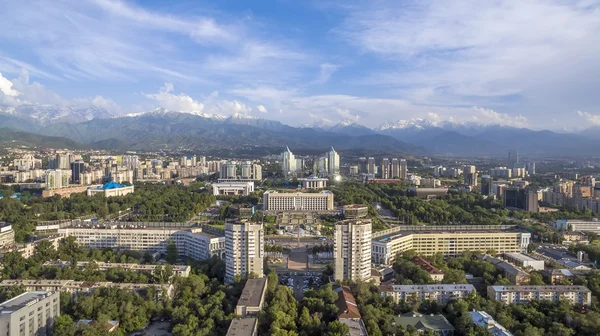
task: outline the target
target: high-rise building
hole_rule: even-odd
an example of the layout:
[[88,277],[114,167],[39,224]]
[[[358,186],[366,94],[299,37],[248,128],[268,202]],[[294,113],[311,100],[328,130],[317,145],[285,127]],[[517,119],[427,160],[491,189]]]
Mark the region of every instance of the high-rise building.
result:
[[537,191],[532,188],[513,188],[515,187],[505,189],[503,195],[503,204],[505,208],[514,209],[519,209],[524,210],[530,212],[538,212],[538,198]]
[[376,173],[376,168],[375,159],[374,157],[370,157],[368,158],[367,167],[367,174],[370,174],[375,175]]
[[237,178],[237,166],[236,162],[232,161],[227,161],[226,163],[222,163],[220,169],[220,178],[225,179],[233,179]]
[[365,281],[370,279],[371,267],[371,250],[372,224],[370,220],[360,219],[358,220],[346,220],[336,223],[334,235],[334,276],[335,280],[340,280],[349,279],[355,281]]
[[76,161],[72,163],[71,164],[71,179],[74,185],[75,184],[81,184],[80,174],[84,171],[85,167],[85,165],[83,161]]
[[68,170],[54,169],[56,170],[47,170],[45,173],[45,189],[56,189],[66,187],[68,187],[69,183],[69,175],[70,171]]
[[226,272],[225,279],[226,283],[233,283],[235,276],[247,277],[250,273],[259,277],[264,277],[263,263],[264,253],[264,233],[262,224],[244,221],[238,222],[228,222],[225,226],[225,244],[226,266]]
[[19,295],[0,304],[0,330],[3,335],[10,336],[33,335],[52,335],[52,326],[54,319],[60,315],[60,292],[36,291],[31,291]]
[[367,162],[367,158],[363,157],[360,157],[359,160],[359,173],[363,174],[367,174],[368,173]]
[[251,179],[252,173],[252,163],[248,161],[241,163],[241,179]]
[[473,165],[469,165],[465,166],[463,171],[464,179],[464,184],[468,186],[477,186],[477,176],[476,167]]
[[401,159],[400,162],[400,174],[398,177],[401,179],[407,179],[408,177],[407,161],[405,159]]
[[484,175],[482,176],[481,189],[481,194],[486,196],[494,194],[493,193],[492,189],[493,187],[493,180],[490,175]]
[[526,166],[526,170],[528,175],[535,175],[536,173],[536,167],[535,162],[528,162]]
[[395,179],[400,177],[400,164],[398,159],[397,158],[393,158],[392,160],[391,167],[391,175],[390,177]]
[[296,159],[294,155],[290,150],[287,146],[285,151],[281,154],[281,166],[284,176],[288,176],[294,174],[296,171]]
[[191,159],[191,166],[195,167],[197,164],[197,159],[196,155],[193,155]]
[[508,153],[508,167],[512,169],[515,164],[519,163],[519,154],[518,150],[509,150]]
[[389,179],[391,174],[390,167],[390,162],[388,158],[383,158],[381,162],[381,166],[380,173],[382,179]]
[[331,150],[327,153],[328,161],[328,173],[330,176],[339,175],[340,169],[340,159],[339,154],[335,151],[333,147],[331,147]]
[[322,176],[328,175],[329,159],[328,157],[320,157],[317,161],[317,165],[316,170],[317,174],[318,174]]

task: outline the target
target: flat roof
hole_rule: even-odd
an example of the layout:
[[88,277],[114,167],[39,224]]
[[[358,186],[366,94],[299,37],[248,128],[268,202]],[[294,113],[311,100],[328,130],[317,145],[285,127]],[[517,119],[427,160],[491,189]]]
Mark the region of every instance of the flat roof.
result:
[[241,295],[237,303],[238,306],[258,307],[264,292],[266,291],[267,283],[267,277],[262,278],[248,279],[244,287]]
[[458,290],[463,291],[475,291],[474,285],[468,284],[435,284],[433,285],[383,285],[379,287],[379,291],[392,291],[412,293],[421,292],[456,291]]
[[587,287],[583,286],[572,286],[568,285],[562,286],[563,285],[551,286],[542,285],[536,286],[520,286],[516,285],[514,286],[490,286],[497,292],[559,292],[591,292]]
[[252,336],[256,334],[257,318],[245,317],[247,318],[237,318],[232,320],[226,335],[229,336]]
[[536,259],[524,254],[520,253],[506,253],[507,256],[509,256],[514,259],[521,261],[542,261],[537,259]]
[[361,319],[345,318],[339,318],[339,321],[349,327],[349,336],[368,336],[365,325]]
[[55,292],[43,291],[32,291],[30,292],[26,292],[0,304],[0,314],[8,314],[12,313],[32,304],[49,296]]

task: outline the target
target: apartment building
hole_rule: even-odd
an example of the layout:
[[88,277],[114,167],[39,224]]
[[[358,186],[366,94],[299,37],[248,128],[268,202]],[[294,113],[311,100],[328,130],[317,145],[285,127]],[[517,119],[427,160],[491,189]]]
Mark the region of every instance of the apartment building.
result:
[[12,228],[12,225],[8,224],[4,222],[0,222],[0,248],[5,248],[14,245],[15,241],[15,234]]
[[383,285],[379,287],[380,294],[385,297],[392,297],[396,303],[403,301],[416,303],[427,300],[432,301],[436,301],[440,303],[446,303],[452,300],[463,298],[476,291],[473,285],[467,284],[437,284],[435,285]]
[[264,231],[261,223],[255,223],[243,220],[236,222],[228,222],[225,226],[225,242],[226,268],[225,283],[232,283],[236,276],[246,277],[252,273],[259,277],[264,277],[263,263],[264,253]]
[[263,209],[269,211],[309,211],[313,212],[330,211],[334,209],[334,196],[332,192],[328,190],[324,190],[318,193],[282,193],[272,190],[264,192],[263,199]]
[[484,311],[473,311],[469,313],[474,324],[484,327],[487,330],[494,336],[514,336],[507,329],[493,319],[493,317]]
[[[148,264],[120,263],[101,262],[93,261],[97,269],[101,271],[107,271],[110,269],[121,268],[125,270],[129,270],[139,272],[145,271],[150,273],[154,273],[158,267],[164,268],[166,265]],[[173,275],[179,277],[188,277],[191,271],[191,266],[187,265],[171,265],[173,271]],[[49,261],[44,263],[42,267],[61,267],[70,266],[71,262],[67,261],[55,260],[57,261]],[[78,261],[77,266],[80,270],[85,268],[92,262],[84,261]]]
[[58,233],[63,237],[73,236],[80,245],[87,248],[95,248],[99,249],[108,248],[120,250],[132,250],[153,253],[166,253],[166,248],[170,240],[174,242],[180,257],[188,257],[197,260],[203,260],[214,256],[224,258],[225,238],[204,232],[199,228],[159,227],[137,227],[127,226],[123,228],[112,227],[108,228],[82,227],[70,227],[58,229]]
[[256,336],[258,332],[258,319],[255,317],[247,317],[245,318],[236,318],[232,320],[228,330],[226,336]]
[[367,219],[361,220],[346,220],[336,223],[334,235],[334,276],[335,280],[339,280],[350,279],[354,281],[367,281],[371,275],[371,253],[372,225],[371,221]]
[[435,267],[428,261],[424,258],[420,256],[415,256],[412,260],[412,262],[418,265],[430,275],[431,279],[437,282],[441,282],[442,281],[444,277],[444,273],[440,270]]
[[583,231],[588,231],[596,233],[600,233],[600,222],[598,219],[588,220],[577,220],[563,219],[559,219],[552,223],[552,226],[557,229],[563,231],[574,231],[578,232]]
[[58,292],[36,291],[30,291],[17,296],[0,304],[0,330],[3,336],[48,335],[52,335],[52,328],[53,320],[60,315],[60,295]]
[[428,256],[441,253],[445,256],[457,256],[466,251],[483,251],[494,250],[499,253],[521,252],[526,250],[531,238],[531,233],[511,231],[505,231],[500,228],[492,226],[475,226],[471,227],[463,226],[441,226],[417,228],[403,227],[399,228],[413,231],[398,231],[374,239],[372,243],[372,254],[373,262],[379,264],[392,264],[398,254],[412,249],[418,254]]
[[504,253],[504,257],[507,261],[520,267],[529,268],[536,270],[544,270],[545,266],[544,261],[536,259],[524,254],[520,253]]
[[0,281],[0,287],[22,286],[28,291],[35,291],[58,292],[74,295],[81,293],[89,293],[95,289],[110,287],[119,288],[136,292],[149,289],[155,290],[156,300],[162,298],[163,291],[171,299],[174,293],[174,286],[171,284],[151,284],[129,283],[98,282],[92,281],[58,280],[39,280],[17,279]]
[[510,280],[513,284],[518,285],[525,285],[529,283],[530,279],[530,275],[526,272],[516,266],[497,258],[487,255],[478,255],[479,259],[492,263],[495,267],[495,268],[501,272],[503,276]]
[[237,303],[235,311],[236,315],[243,317],[252,316],[256,316],[263,306],[266,294],[268,278],[264,277],[264,278],[249,279],[247,280],[241,295]]
[[535,300],[544,300],[556,302],[565,301],[575,305],[582,305],[587,306],[591,304],[591,292],[586,286],[488,286],[487,291],[487,295],[489,299],[500,301],[506,304],[519,304],[528,303]]

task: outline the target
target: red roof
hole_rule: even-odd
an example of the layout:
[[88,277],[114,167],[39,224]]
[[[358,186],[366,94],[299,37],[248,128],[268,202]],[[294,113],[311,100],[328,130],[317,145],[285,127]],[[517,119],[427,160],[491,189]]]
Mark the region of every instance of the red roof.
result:
[[412,261],[416,264],[420,266],[426,271],[431,274],[443,274],[443,272],[435,267],[431,264],[425,259],[419,256],[415,256]]
[[338,289],[338,299],[336,303],[339,310],[338,313],[338,318],[360,319],[361,317],[359,310],[354,297],[350,291],[349,286],[344,286],[340,288],[342,289]]

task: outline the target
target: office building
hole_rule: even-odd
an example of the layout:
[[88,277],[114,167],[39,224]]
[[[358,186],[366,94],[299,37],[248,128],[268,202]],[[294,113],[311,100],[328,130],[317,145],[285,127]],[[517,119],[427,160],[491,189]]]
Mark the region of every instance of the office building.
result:
[[434,315],[421,314],[417,312],[408,312],[394,318],[396,324],[400,325],[406,329],[409,325],[415,328],[420,335],[428,332],[440,336],[453,336],[455,329],[444,316],[440,314]]
[[596,233],[600,233],[600,222],[598,219],[588,220],[559,219],[553,222],[552,225],[555,228],[562,231],[571,231],[573,232],[588,231]]
[[228,330],[226,336],[256,336],[258,333],[258,319],[255,317],[247,317],[245,318],[235,318],[232,320]]
[[[185,223],[140,223],[132,222],[127,224],[121,223],[106,228],[88,227],[70,227],[58,229],[58,233],[64,237],[72,236],[76,238],[76,242],[83,247],[88,248],[122,250],[131,250],[143,252],[165,254],[168,242],[173,241],[177,248],[178,255],[182,258],[187,257],[197,260],[203,260],[215,256],[223,259],[225,248],[225,238],[205,232],[200,228],[186,228],[178,226]],[[148,224],[158,224],[152,227]]]
[[303,189],[311,189],[313,190],[318,189],[322,189],[327,187],[327,183],[329,180],[325,178],[320,178],[315,176],[311,176],[307,178],[299,178],[298,180],[301,184]]
[[96,188],[91,187],[87,189],[87,195],[91,197],[99,194],[103,196],[103,197],[124,196],[130,193],[134,193],[134,185],[125,186],[113,181],[112,181],[100,186],[94,187]]
[[286,147],[286,151],[284,151],[281,155],[281,168],[284,175],[287,176],[295,174],[297,170],[297,162],[295,157],[294,154],[290,151],[288,147]]
[[371,271],[371,244],[372,224],[370,220],[346,220],[336,223],[334,235],[334,276],[335,280],[340,280],[349,279],[355,281],[366,281],[370,279]]
[[481,178],[481,194],[485,196],[493,195],[494,194],[493,189],[493,180],[490,175],[483,175]]
[[388,158],[383,158],[381,162],[380,171],[379,169],[380,177],[383,179],[387,179],[391,178],[391,171],[390,162]]
[[392,297],[394,302],[398,303],[404,301],[411,303],[415,303],[425,301],[435,301],[444,304],[450,301],[463,298],[476,291],[473,285],[467,284],[436,284],[434,285],[380,285],[379,290],[380,294],[385,297]]
[[526,268],[530,268],[534,270],[539,270],[541,271],[545,269],[544,261],[542,260],[535,259],[527,255],[520,253],[504,253],[504,257],[507,261],[520,267]]
[[408,178],[408,173],[407,162],[405,159],[401,159],[400,162],[400,175],[397,177],[404,180]]
[[266,294],[268,278],[264,277],[263,278],[249,279],[247,280],[241,295],[236,305],[235,314],[241,316],[241,317],[254,316],[258,315],[263,306]]
[[12,225],[8,224],[4,222],[0,222],[0,248],[5,248],[14,245],[15,241],[15,234],[13,228],[12,230]]
[[526,232],[510,231],[515,227],[483,226],[443,226],[399,226],[391,233],[374,237],[372,243],[372,262],[378,264],[392,264],[398,254],[412,249],[419,255],[431,256],[439,252],[445,256],[457,256],[466,251],[483,251],[493,250],[499,253],[521,252],[525,251],[530,242],[531,233]]
[[535,300],[544,301],[551,301],[557,303],[563,301],[569,302],[570,304],[587,306],[591,305],[591,292],[586,286],[549,286],[544,285],[540,286],[488,286],[487,291],[488,299],[502,302],[505,304],[521,304],[528,303]]
[[532,189],[526,188],[505,188],[503,195],[503,202],[504,208],[511,209],[517,209],[524,210],[530,212],[538,212],[538,198],[537,191]]
[[371,175],[375,176],[377,172],[376,169],[375,158],[373,157],[369,157],[367,163],[367,174],[371,174]]
[[263,266],[264,250],[264,233],[262,224],[245,221],[227,222],[225,226],[225,244],[226,266],[226,272],[225,279],[226,283],[233,283],[236,276],[247,277],[250,273],[260,278],[264,276]]
[[340,159],[339,154],[335,151],[333,147],[332,146],[330,150],[327,154],[328,162],[328,172],[329,176],[335,176],[339,175],[340,171]]
[[368,174],[368,169],[367,158],[363,157],[360,157],[359,160],[359,166],[358,166],[360,175],[361,174]]
[[508,330],[493,319],[493,317],[484,311],[473,311],[469,313],[471,318],[474,324],[483,327],[493,336],[514,336]]
[[477,177],[476,166],[470,165],[466,165],[463,170],[464,182],[465,185],[470,186],[476,187],[477,185]]
[[518,150],[509,150],[508,153],[508,164],[509,168],[512,168],[521,161],[519,159],[519,154]]
[[73,184],[81,184],[80,174],[84,171],[85,167],[85,163],[82,161],[76,161],[72,163],[71,164],[71,180]]
[[24,293],[4,302],[0,304],[0,330],[3,336],[47,335],[52,335],[52,327],[54,319],[60,315],[60,295],[58,292],[36,291]]
[[238,195],[248,196],[250,193],[254,192],[254,182],[250,181],[234,181],[230,182],[221,182],[212,184],[213,195],[217,196],[220,195],[225,195],[229,196]]
[[301,193],[297,192],[293,193],[282,193],[270,190],[263,193],[263,209],[267,211],[309,211],[313,212],[330,211],[334,210],[333,202],[334,196],[332,192],[328,190],[324,190],[318,193]]

